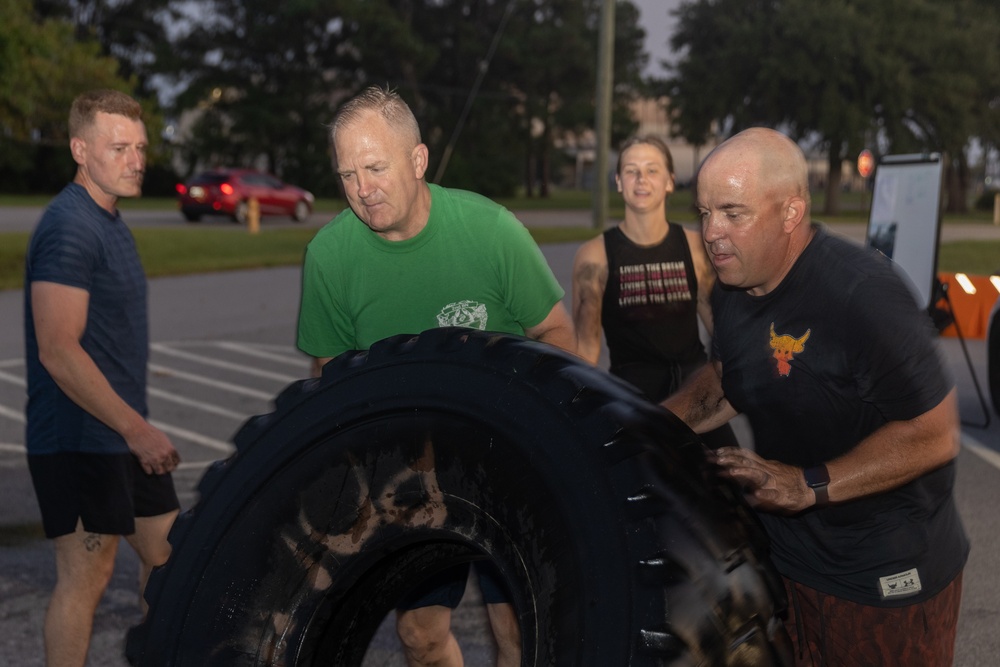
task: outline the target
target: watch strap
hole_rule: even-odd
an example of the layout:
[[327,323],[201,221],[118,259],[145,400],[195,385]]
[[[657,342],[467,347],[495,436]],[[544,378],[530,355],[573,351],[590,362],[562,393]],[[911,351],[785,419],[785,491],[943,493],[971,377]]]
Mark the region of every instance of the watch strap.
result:
[[825,464],[804,469],[803,474],[807,485],[814,491],[816,502],[816,506],[821,507],[825,506],[829,504],[829,498],[828,487],[830,480],[829,473]]

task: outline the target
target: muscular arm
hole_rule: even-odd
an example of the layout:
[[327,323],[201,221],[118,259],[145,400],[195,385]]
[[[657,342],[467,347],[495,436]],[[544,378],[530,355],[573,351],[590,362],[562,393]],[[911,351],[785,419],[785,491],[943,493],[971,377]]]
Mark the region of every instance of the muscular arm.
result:
[[661,405],[675,414],[697,433],[703,433],[720,427],[738,414],[725,397],[722,387],[722,368],[720,362],[709,362],[694,372],[681,386],[679,390],[663,401]]
[[561,301],[555,304],[550,312],[543,321],[533,327],[524,329],[527,337],[559,347],[573,354],[577,354],[573,324],[565,307]]
[[30,287],[33,317],[39,349],[40,362],[63,392],[79,406],[122,436],[147,473],[161,474],[174,470],[181,459],[165,434],[151,425],[116,393],[93,360],[80,344],[87,322],[89,294],[86,290],[50,282],[33,282]]
[[608,267],[603,237],[600,236],[583,244],[577,252],[574,262],[572,285],[572,298],[573,320],[577,342],[577,354],[592,364],[598,363],[600,355],[602,301],[608,276]]
[[711,306],[711,295],[716,277],[715,271],[709,259],[699,232],[691,230],[684,230],[691,254],[696,274],[697,286],[697,312],[709,335],[713,335],[714,327]]
[[326,363],[332,360],[333,357],[315,358],[315,356],[312,360],[310,371],[312,377],[317,378],[322,376],[322,370]]
[[[885,492],[901,486],[949,462],[957,456],[960,444],[956,392],[954,388],[941,403],[914,419],[889,422],[877,430],[844,455],[826,463],[831,479],[828,489],[830,502],[841,502]],[[752,502],[765,511],[792,513],[808,508],[815,503],[814,493],[805,484],[801,468],[763,459],[752,452],[737,448],[717,449],[718,461],[728,475],[745,486]]]

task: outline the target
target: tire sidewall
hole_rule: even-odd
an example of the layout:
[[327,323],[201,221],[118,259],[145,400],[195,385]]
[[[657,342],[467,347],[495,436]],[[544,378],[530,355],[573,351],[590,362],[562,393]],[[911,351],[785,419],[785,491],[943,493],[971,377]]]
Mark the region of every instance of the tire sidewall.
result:
[[172,558],[150,578],[141,665],[277,665],[358,664],[377,625],[408,587],[448,565],[490,558],[507,581],[522,631],[522,665],[572,665],[581,667],[724,664],[734,655],[752,656],[752,664],[781,663],[773,638],[782,631],[774,617],[780,585],[772,568],[762,561],[762,534],[729,486],[720,484],[698,439],[673,416],[641,399],[635,390],[570,356],[525,339],[454,329],[381,340],[367,353],[348,353],[327,364],[322,379],[295,383],[276,398],[276,412],[250,420],[235,438],[238,454],[207,472],[200,486],[202,501],[174,525]]
[[[281,420],[311,425],[291,434],[281,428],[264,434],[236,465],[257,475],[227,474],[227,483],[213,491],[213,497],[232,500],[198,520],[199,528],[184,539],[202,546],[196,551],[177,545],[180,558],[193,556],[202,562],[174,563],[174,570],[203,572],[201,582],[184,582],[191,595],[183,605],[195,610],[215,603],[217,577],[230,576],[229,588],[240,589],[241,605],[226,605],[227,614],[209,620],[198,614],[169,631],[187,637],[194,654],[180,657],[178,664],[201,655],[207,645],[220,642],[243,653],[262,645],[269,664],[282,664],[312,641],[305,637],[316,618],[334,614],[340,597],[344,596],[388,555],[430,542],[464,545],[491,559],[509,582],[530,658],[529,664],[551,664],[555,651],[566,660],[566,646],[580,645],[594,660],[604,650],[620,656],[626,648],[596,645],[628,643],[630,616],[621,612],[588,629],[585,611],[590,604],[625,611],[630,584],[614,574],[629,557],[622,535],[614,537],[603,527],[621,524],[626,519],[611,506],[598,501],[615,495],[597,472],[603,467],[577,447],[581,435],[567,437],[576,427],[545,401],[531,395],[494,404],[485,430],[480,399],[461,405],[457,396],[475,397],[476,392],[510,393],[503,379],[480,376],[467,393],[450,388],[473,369],[457,366],[454,378],[438,370],[435,386],[426,386],[426,370],[416,364],[372,370],[328,387]],[[401,520],[388,518],[394,508],[378,506],[370,534],[351,527],[326,543],[358,540],[359,552],[321,548],[308,534],[326,529],[312,523],[302,526],[303,497],[325,486],[353,498],[358,477],[371,486],[357,495],[379,499],[393,493],[398,508],[412,504],[414,516]],[[392,477],[403,477],[424,489],[437,482],[443,495],[439,501],[420,500],[417,492],[390,488]],[[433,475],[417,474],[424,439],[436,446]],[[388,383],[396,387],[396,397],[383,401],[373,415],[369,390]],[[247,550],[269,554],[264,562],[252,563],[244,577],[237,562]],[[306,414],[332,404],[339,406],[335,424]],[[265,489],[291,487],[299,489],[277,506]],[[259,530],[258,522],[268,524],[267,539],[251,545],[244,536]],[[461,453],[458,434],[467,429],[475,454]],[[337,587],[316,589],[315,580],[336,579]],[[381,443],[372,442],[371,429],[388,431]],[[419,434],[419,440],[400,441],[404,431]],[[443,508],[448,520],[426,519]],[[567,601],[587,601],[574,611]],[[575,595],[552,595],[557,590],[573,591]],[[411,393],[404,387],[419,384],[420,389]],[[447,433],[449,442],[442,447],[439,439]],[[270,573],[256,582],[258,572]],[[573,664],[585,664],[581,654]]]

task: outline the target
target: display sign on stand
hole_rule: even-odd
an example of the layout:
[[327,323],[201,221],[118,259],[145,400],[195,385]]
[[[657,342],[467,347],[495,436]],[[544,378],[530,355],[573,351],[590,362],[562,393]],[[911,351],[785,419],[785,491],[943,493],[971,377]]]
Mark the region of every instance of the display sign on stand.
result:
[[909,279],[921,307],[930,308],[935,291],[940,227],[940,205],[943,167],[940,154],[907,154],[882,156],[875,170],[873,196],[867,232],[867,245],[875,248],[893,260]]

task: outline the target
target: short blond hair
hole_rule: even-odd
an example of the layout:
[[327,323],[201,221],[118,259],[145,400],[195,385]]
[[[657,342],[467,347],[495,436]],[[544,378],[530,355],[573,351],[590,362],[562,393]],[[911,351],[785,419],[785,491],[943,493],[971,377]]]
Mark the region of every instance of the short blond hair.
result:
[[142,107],[134,98],[117,90],[105,89],[100,89],[83,93],[76,97],[72,104],[69,116],[69,138],[81,137],[94,123],[97,113],[104,113],[123,116],[133,120],[142,120]]
[[389,125],[402,134],[407,135],[414,147],[421,143],[421,137],[419,125],[412,111],[405,101],[393,90],[376,86],[371,86],[341,106],[330,127],[330,140],[335,143],[338,132],[358,119],[367,112],[377,112]]

